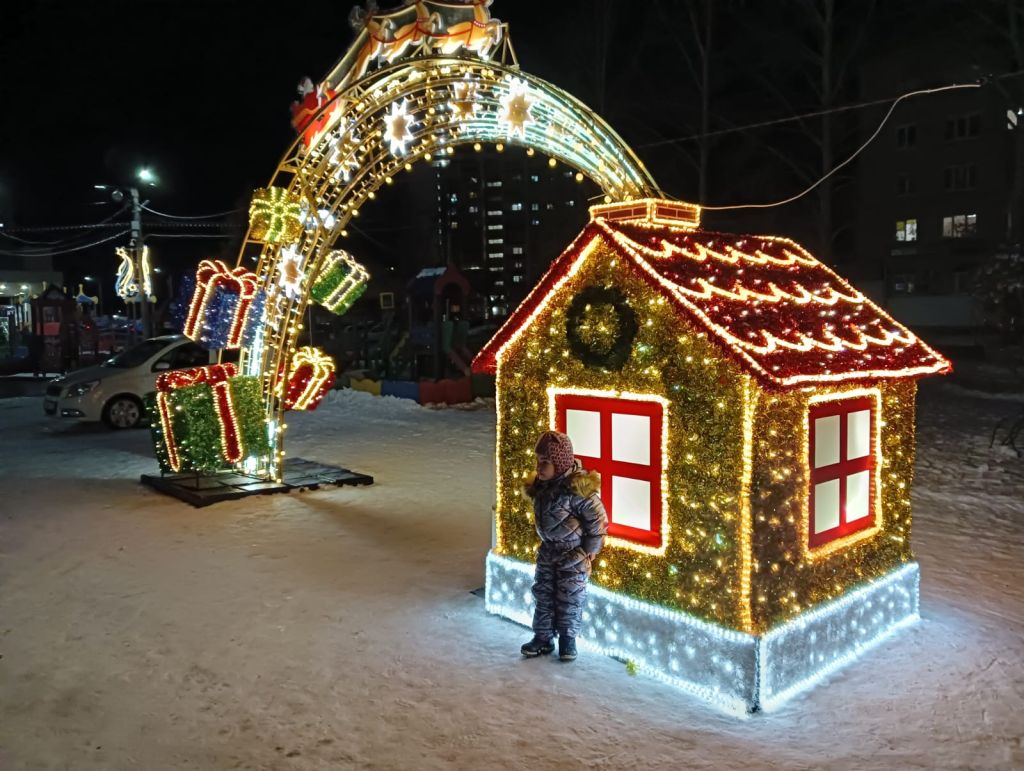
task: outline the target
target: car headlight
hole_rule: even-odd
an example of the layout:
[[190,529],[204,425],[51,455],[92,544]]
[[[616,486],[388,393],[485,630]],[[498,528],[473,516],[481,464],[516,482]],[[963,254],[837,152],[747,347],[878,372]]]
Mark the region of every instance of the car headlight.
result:
[[84,395],[94,388],[101,381],[97,380],[93,380],[71,386],[68,391],[68,397],[80,397]]

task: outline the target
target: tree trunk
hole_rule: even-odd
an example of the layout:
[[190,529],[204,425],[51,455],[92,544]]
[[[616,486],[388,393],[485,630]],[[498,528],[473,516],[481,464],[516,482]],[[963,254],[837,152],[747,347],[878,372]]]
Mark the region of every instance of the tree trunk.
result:
[[[834,24],[834,0],[824,0],[822,24],[821,83],[821,110],[829,110],[832,106],[833,84],[832,79]],[[819,186],[819,246],[821,258],[827,263],[832,263],[833,205],[833,178],[829,177]],[[821,116],[822,123],[821,148],[821,176],[827,175],[832,169],[834,164],[832,126],[832,116],[827,113]]]
[[698,203],[702,205],[706,203],[708,187],[709,143],[710,118],[711,62],[712,53],[714,0],[707,0],[704,4],[704,43],[702,52],[701,91],[701,103],[699,153]]

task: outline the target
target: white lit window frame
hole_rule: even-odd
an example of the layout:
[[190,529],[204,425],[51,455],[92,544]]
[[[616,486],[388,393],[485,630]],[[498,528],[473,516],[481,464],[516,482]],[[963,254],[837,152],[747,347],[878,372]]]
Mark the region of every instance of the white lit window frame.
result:
[[[566,431],[566,409],[580,409],[599,412],[601,418],[602,458],[577,454],[586,469],[601,473],[601,497],[609,516],[609,544],[653,555],[664,555],[669,540],[668,477],[668,427],[669,403],[665,398],[656,395],[614,391],[549,387],[547,391],[549,403],[549,425],[553,430]],[[644,465],[611,460],[611,426],[613,414],[650,416],[651,421],[652,442],[650,464]],[[613,476],[646,481],[651,484],[651,530],[643,530],[616,524],[612,505],[613,489]]]
[[[880,388],[865,388],[815,396],[809,400],[804,423],[804,460],[807,483],[804,512],[802,519],[801,548],[806,559],[815,560],[864,541],[876,535],[881,529],[883,515],[881,501],[881,470],[883,463],[881,437],[882,413]],[[839,526],[820,533],[814,534],[815,496],[815,485],[838,479],[840,487]],[[815,419],[840,415],[839,458],[837,462],[815,468]],[[870,487],[868,496],[869,510],[868,515],[848,523],[844,506],[847,480],[852,476],[865,470],[869,472]],[[847,440],[848,415],[867,409],[870,413],[870,447],[867,455],[851,460],[847,458]]]

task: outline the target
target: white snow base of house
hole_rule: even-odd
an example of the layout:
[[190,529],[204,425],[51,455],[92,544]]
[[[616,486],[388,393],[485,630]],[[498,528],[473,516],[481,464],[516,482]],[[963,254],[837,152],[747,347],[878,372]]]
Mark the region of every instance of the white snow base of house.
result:
[[[578,641],[580,647],[634,663],[637,670],[691,693],[728,712],[743,715],[759,710],[771,710],[851,661],[895,631],[919,619],[919,566],[913,561],[879,579],[763,635],[752,635],[716,626],[689,615],[647,603],[592,585],[589,589],[583,629]],[[487,556],[485,600],[487,611],[530,627],[535,606],[532,594],[533,565],[491,552]]]

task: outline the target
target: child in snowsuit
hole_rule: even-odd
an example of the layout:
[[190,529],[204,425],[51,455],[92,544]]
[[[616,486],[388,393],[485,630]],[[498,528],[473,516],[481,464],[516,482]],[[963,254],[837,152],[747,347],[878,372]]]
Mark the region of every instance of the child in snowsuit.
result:
[[588,580],[593,560],[602,547],[607,530],[606,512],[599,495],[600,479],[597,473],[584,470],[574,454],[570,438],[564,433],[549,431],[541,435],[536,447],[537,473],[524,490],[533,501],[536,530],[542,541],[537,556],[533,593],[536,603],[533,621],[534,638],[521,647],[523,656],[534,657],[554,651],[553,638],[557,631],[559,638],[559,658],[564,661],[574,660],[577,654],[575,638],[580,630]]

